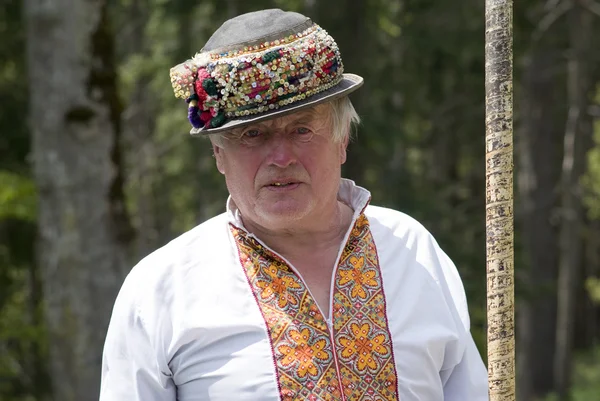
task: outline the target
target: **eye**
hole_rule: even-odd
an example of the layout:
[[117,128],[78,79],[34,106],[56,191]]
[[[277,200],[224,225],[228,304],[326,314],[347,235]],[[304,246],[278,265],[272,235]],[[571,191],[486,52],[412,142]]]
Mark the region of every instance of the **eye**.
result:
[[258,129],[251,129],[246,131],[241,135],[245,138],[254,138],[258,137],[261,133]]
[[261,127],[249,127],[239,135],[237,140],[239,144],[248,147],[257,146],[264,142],[268,138],[268,133],[264,131]]
[[296,141],[301,142],[307,142],[311,141],[314,135],[314,132],[309,128],[302,126],[301,126],[294,129],[292,136]]

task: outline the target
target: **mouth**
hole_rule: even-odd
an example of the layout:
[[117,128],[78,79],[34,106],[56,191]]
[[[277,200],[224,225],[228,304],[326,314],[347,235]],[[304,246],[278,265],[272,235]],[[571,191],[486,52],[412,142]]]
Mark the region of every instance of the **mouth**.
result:
[[300,185],[300,182],[292,179],[283,179],[279,180],[275,180],[266,185],[266,187],[270,190],[278,192],[283,191],[292,190],[296,188]]
[[269,184],[269,186],[276,187],[286,187],[292,185],[297,184],[297,182],[289,181],[290,182],[284,181],[280,182],[276,182]]

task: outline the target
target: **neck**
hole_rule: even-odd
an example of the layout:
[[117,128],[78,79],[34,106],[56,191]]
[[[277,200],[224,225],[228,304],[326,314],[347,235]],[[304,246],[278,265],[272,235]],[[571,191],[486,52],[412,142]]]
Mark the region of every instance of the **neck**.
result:
[[352,220],[353,210],[347,205],[337,200],[328,213],[322,213],[322,218],[312,220],[316,223],[311,225],[294,228],[287,228],[276,230],[270,230],[251,221],[247,221],[242,217],[245,227],[273,250],[285,256],[293,256],[297,254],[307,254],[304,252],[316,252],[334,247],[338,248],[349,227]]

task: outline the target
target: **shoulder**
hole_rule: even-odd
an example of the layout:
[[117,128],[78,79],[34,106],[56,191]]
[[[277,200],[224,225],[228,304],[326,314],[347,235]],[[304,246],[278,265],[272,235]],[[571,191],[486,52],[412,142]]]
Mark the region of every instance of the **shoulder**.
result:
[[417,220],[405,213],[390,208],[373,205],[368,205],[365,210],[365,215],[368,219],[371,225],[381,226],[392,230],[396,232],[400,231],[417,235],[429,235],[429,233],[425,227]]
[[221,214],[202,223],[177,237],[165,245],[146,256],[133,267],[127,278],[130,279],[138,279],[145,281],[155,279],[166,273],[170,270],[187,266],[191,259],[201,255],[217,253],[220,247],[226,247],[228,244],[228,239],[227,220],[225,215]]
[[417,245],[419,250],[425,250],[425,248],[436,248],[429,251],[441,251],[435,239],[428,229],[416,219],[405,213],[389,208],[371,205],[366,208],[364,213],[369,222],[370,228],[376,240],[382,241],[388,244],[400,245],[412,248]]
[[177,290],[191,273],[195,274],[213,258],[226,254],[229,249],[228,223],[224,213],[206,221],[179,236],[160,248],[149,254],[136,264],[127,275],[123,283],[115,304],[115,309],[121,308],[134,309],[138,312],[145,310],[158,311],[168,306],[170,302],[177,294]]
[[396,250],[400,248],[409,251],[417,260],[422,261],[431,260],[427,265],[440,264],[438,259],[447,257],[438,244],[434,237],[419,221],[405,213],[389,208],[369,205],[366,209],[364,213],[369,222],[370,228],[378,249],[392,248]]

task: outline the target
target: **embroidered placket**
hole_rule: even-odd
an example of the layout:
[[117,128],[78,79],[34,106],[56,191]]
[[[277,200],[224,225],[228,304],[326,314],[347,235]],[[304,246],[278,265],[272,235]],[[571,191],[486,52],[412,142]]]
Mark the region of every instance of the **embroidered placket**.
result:
[[382,281],[376,250],[366,217],[361,213],[347,236],[347,240],[341,249],[332,276],[329,315],[327,320],[301,275],[289,262],[266,246],[254,236],[232,225],[231,231],[238,249],[241,263],[268,330],[280,392],[283,400],[330,400],[334,401],[383,400],[398,400],[397,379],[391,337],[388,329]]

